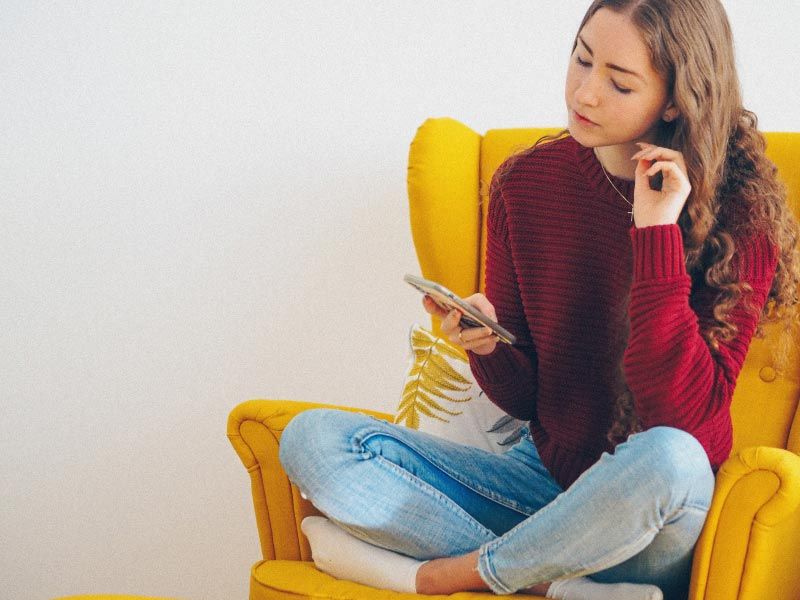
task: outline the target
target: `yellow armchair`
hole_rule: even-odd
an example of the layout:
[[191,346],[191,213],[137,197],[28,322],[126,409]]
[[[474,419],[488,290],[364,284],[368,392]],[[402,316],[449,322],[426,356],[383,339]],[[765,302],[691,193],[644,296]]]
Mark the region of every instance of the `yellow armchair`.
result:
[[[788,369],[779,375],[774,368],[770,351],[778,332],[770,328],[765,339],[754,339],[739,377],[733,401],[734,449],[719,471],[712,506],[695,551],[689,600],[787,600],[800,598],[800,440],[800,353],[795,342]],[[408,187],[412,233],[422,273],[464,296],[483,290],[488,187],[495,170],[510,153],[557,129],[495,129],[482,136],[454,119],[437,117],[422,123],[410,147],[408,170]],[[284,400],[251,400],[234,407],[228,418],[228,437],[250,475],[252,494],[263,558],[251,567],[250,599],[410,599],[424,596],[380,590],[331,577],[314,569],[308,542],[299,527],[304,516],[321,513],[299,494],[284,473],[277,457],[281,432],[292,417],[303,410],[322,406],[363,412],[392,422],[393,415],[368,410]],[[800,215],[800,133],[767,133],[768,153],[788,187],[793,210]],[[463,592],[449,597],[461,600],[491,597],[495,594]],[[431,325],[437,333],[441,324],[434,318]],[[521,599],[535,596],[516,594]]]

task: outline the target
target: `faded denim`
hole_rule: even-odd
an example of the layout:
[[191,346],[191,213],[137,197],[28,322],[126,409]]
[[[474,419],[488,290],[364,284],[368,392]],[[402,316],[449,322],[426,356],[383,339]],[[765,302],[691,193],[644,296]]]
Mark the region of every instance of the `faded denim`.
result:
[[478,573],[495,594],[510,594],[537,583],[586,575],[597,581],[649,583],[661,587],[666,599],[686,597],[694,546],[704,523],[713,492],[714,476],[704,449],[692,435],[672,427],[657,427],[632,435],[611,454],[606,453],[564,491],[544,467],[527,428],[519,442],[502,454],[495,454],[361,414],[335,409],[310,409],[295,416],[281,435],[280,460],[289,478],[312,503],[332,521],[361,540],[422,560],[466,554],[479,548]]

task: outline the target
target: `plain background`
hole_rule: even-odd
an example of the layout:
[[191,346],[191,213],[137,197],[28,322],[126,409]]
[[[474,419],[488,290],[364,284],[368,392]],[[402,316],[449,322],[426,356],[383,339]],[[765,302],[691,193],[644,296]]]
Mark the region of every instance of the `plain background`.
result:
[[[133,593],[206,600],[246,598],[250,565],[260,558],[247,474],[225,436],[227,412],[251,397],[296,399],[392,411],[399,400],[411,323],[430,324],[418,294],[401,281],[404,272],[419,273],[410,233],[406,192],[407,151],[417,128],[427,117],[452,116],[483,134],[489,128],[565,125],[563,86],[571,41],[589,1],[418,1],[64,2],[5,0],[0,7],[0,504],[0,597],[27,600],[86,592]],[[797,29],[800,13],[796,0],[728,0],[746,106],[758,114],[761,130],[800,130]]]

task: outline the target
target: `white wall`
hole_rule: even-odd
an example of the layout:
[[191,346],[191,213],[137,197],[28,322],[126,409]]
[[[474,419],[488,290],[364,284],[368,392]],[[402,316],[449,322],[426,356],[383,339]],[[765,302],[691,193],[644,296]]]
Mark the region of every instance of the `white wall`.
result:
[[[423,1],[46,2],[7,0],[0,5],[0,567],[0,598],[31,600],[82,592],[136,593],[208,600],[246,598],[249,566],[260,557],[246,473],[225,436],[226,415],[238,402],[252,398],[288,398],[391,410],[398,402],[410,323],[428,323],[419,296],[400,279],[405,272],[418,272],[409,226],[406,193],[407,152],[417,127],[429,116],[453,116],[475,129],[564,124],[563,83],[571,39],[589,1]],[[746,101],[765,130],[800,130],[796,27],[800,14],[795,0],[729,1]]]

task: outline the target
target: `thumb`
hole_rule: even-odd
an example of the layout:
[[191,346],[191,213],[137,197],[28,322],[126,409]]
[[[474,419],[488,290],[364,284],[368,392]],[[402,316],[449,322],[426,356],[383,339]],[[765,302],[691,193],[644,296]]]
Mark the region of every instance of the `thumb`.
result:
[[496,322],[497,320],[496,312],[494,307],[485,295],[478,293],[465,299],[471,304],[477,308],[481,312]]

